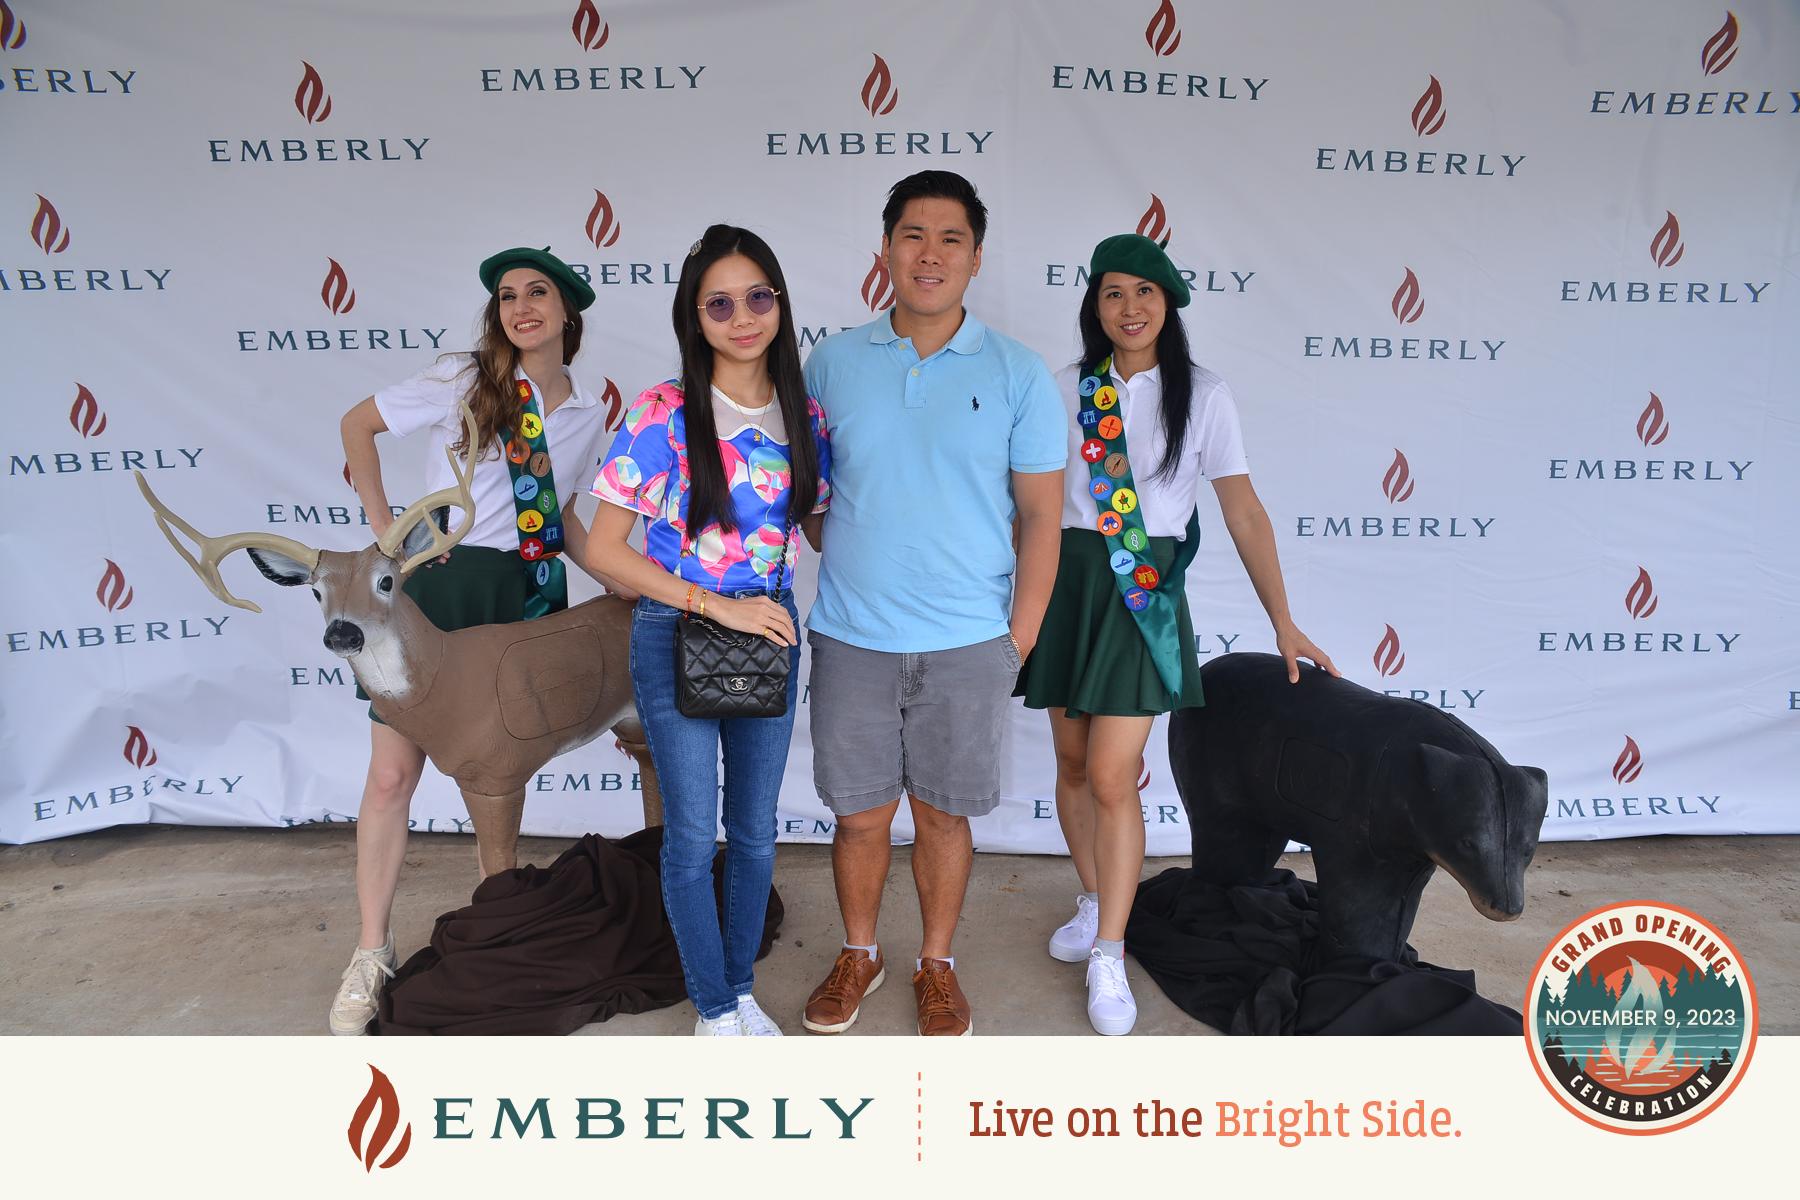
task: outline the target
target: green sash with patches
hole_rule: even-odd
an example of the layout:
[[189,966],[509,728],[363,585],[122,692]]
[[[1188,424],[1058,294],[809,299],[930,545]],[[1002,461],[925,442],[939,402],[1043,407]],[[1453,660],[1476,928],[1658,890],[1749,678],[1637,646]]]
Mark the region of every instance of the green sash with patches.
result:
[[560,554],[565,547],[560,501],[552,472],[544,415],[532,384],[522,379],[515,381],[520,410],[514,438],[507,444],[506,454],[514,495],[520,555],[529,565],[530,590],[523,610],[527,621],[568,607],[566,569]]

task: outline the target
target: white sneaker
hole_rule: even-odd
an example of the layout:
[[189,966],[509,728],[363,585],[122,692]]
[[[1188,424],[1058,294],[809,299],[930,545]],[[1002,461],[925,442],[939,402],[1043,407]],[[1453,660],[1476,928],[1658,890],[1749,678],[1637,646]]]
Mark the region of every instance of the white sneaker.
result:
[[747,1032],[741,1024],[739,1013],[734,1011],[715,1018],[699,1018],[695,1028],[695,1036],[744,1036]]
[[1084,894],[1077,894],[1076,915],[1052,934],[1049,943],[1049,952],[1052,957],[1063,962],[1081,962],[1087,959],[1096,939],[1099,914],[1098,903]]
[[1127,1035],[1134,1026],[1138,1009],[1129,988],[1123,959],[1109,957],[1096,948],[1089,954],[1087,976],[1087,1013],[1094,1030],[1105,1035]]
[[743,1036],[783,1036],[783,1032],[775,1022],[759,1006],[751,994],[739,995],[737,1014]]
[[387,980],[394,977],[395,951],[390,933],[387,943],[379,949],[357,948],[344,972],[329,1014],[330,1031],[336,1036],[358,1036],[365,1033],[366,1027],[376,1014],[380,994]]

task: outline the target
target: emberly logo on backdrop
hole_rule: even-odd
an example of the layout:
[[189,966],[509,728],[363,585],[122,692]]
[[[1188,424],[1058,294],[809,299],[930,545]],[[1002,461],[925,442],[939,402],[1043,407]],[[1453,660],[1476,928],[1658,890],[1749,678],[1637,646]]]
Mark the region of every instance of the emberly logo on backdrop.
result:
[[[1412,699],[1448,711],[1475,710],[1486,688],[1408,688],[1382,688],[1385,695]],[[1392,624],[1387,624],[1383,635],[1378,641],[1372,656],[1372,664],[1382,680],[1397,680],[1408,664],[1399,634]]]
[[0,52],[8,56],[0,73],[0,93],[97,96],[131,96],[133,82],[137,73],[135,69],[55,66],[44,65],[28,66],[20,65],[21,58],[34,52],[25,50],[29,39],[26,23],[7,0],[0,0]]
[[[1211,267],[1203,271],[1178,265],[1177,269],[1194,293],[1243,295],[1256,271]],[[1167,249],[1174,236],[1174,231],[1166,206],[1158,194],[1152,193],[1146,208],[1137,221],[1135,231]],[[1086,262],[1077,261],[1045,263],[1045,286],[1086,288],[1090,277]]]
[[[340,504],[330,502],[292,503],[264,502],[265,525],[296,524],[335,527],[372,528],[366,512],[357,500],[347,463],[341,471],[341,480],[350,493],[350,501]],[[390,508],[394,516],[398,516],[404,509],[396,504]]]
[[[765,135],[765,155],[770,156],[951,156],[984,154],[994,131],[920,130],[891,129],[871,124],[860,130],[769,131]],[[877,53],[871,55],[872,63],[857,92],[859,103],[872,122],[885,121],[896,111],[901,93],[886,58]]]
[[[135,470],[156,471],[197,468],[204,447],[163,447],[145,448],[98,444],[80,449],[6,450],[8,478],[65,476]],[[82,443],[97,441],[108,432],[110,417],[92,391],[80,382],[75,382],[75,395],[67,414],[69,427]]]
[[[1218,75],[1110,64],[1078,63],[1050,65],[1051,89],[1135,95],[1182,101],[1257,101],[1270,79],[1265,77]],[[1180,47],[1183,36],[1172,0],[1161,0],[1143,30],[1143,40],[1155,59],[1170,59]]]
[[1632,624],[1624,629],[1565,631],[1538,631],[1535,650],[1540,653],[1617,654],[1676,654],[1691,655],[1732,653],[1741,633],[1712,630],[1695,631],[1691,624],[1684,628],[1670,628],[1638,623],[1651,621],[1663,604],[1649,570],[1639,564],[1634,577],[1623,593],[1623,607]]
[[[592,263],[570,260],[569,267],[595,288],[644,285],[673,286],[679,282],[680,265],[666,260],[658,262],[632,262],[610,261]],[[584,240],[598,250],[609,250],[619,242],[623,229],[623,224],[606,193],[596,188],[593,192],[593,202],[586,208],[582,228]]]
[[[239,329],[235,331],[238,352],[339,352],[400,350],[411,351],[441,351],[447,327],[397,327],[360,325],[331,328]],[[328,258],[318,294],[325,311],[334,316],[346,316],[357,309],[358,295],[345,268],[334,258]]]
[[[560,64],[480,68],[480,90],[484,93],[660,92],[698,89],[705,65],[596,65]],[[576,45],[585,54],[597,53],[613,39],[610,24],[591,0],[579,0],[568,28]]]
[[212,617],[197,615],[171,617],[162,612],[150,619],[141,607],[126,620],[121,620],[138,597],[120,565],[107,558],[93,595],[102,612],[94,624],[44,629],[6,630],[4,634],[7,657],[24,653],[182,642],[223,636],[231,615]]
[[[339,163],[362,164],[422,161],[430,138],[424,136],[374,135],[359,129],[356,136],[339,137],[213,138],[207,141],[208,160],[215,164],[246,163]],[[333,116],[334,100],[321,73],[308,61],[302,60],[300,80],[293,94],[293,107],[308,126],[321,127]]]
[[[1755,460],[1670,458],[1560,457],[1548,459],[1548,478],[1555,481],[1582,480],[1628,483],[1696,483],[1707,482],[1742,483]],[[1636,419],[1635,435],[1646,450],[1660,448],[1669,437],[1673,424],[1662,399],[1652,391],[1647,403]]]
[[[1405,174],[1512,179],[1526,155],[1478,151],[1439,149],[1434,142],[1429,150],[1318,147],[1315,154],[1315,170],[1386,174]],[[1415,138],[1433,138],[1446,127],[1448,112],[1443,87],[1434,74],[1411,109],[1410,119]]]
[[[1594,280],[1562,279],[1558,300],[1567,303],[1682,304],[1757,305],[1773,281],[1681,280]],[[1665,220],[1648,240],[1649,259],[1658,269],[1668,270],[1677,266],[1688,252],[1680,223],[1673,211],[1665,210]]]
[[31,217],[20,221],[18,228],[27,232],[32,243],[50,261],[43,266],[0,268],[0,293],[17,292],[26,293],[79,292],[160,293],[165,290],[172,268],[120,267],[101,267],[62,265],[73,260],[63,259],[78,243],[71,228],[53,203],[41,193],[35,193]]
[[1635,787],[1645,768],[1646,756],[1635,739],[1627,734],[1609,772],[1618,793],[1608,796],[1579,796],[1554,798],[1545,820],[1601,820],[1688,817],[1717,817],[1723,794],[1694,792],[1670,795],[1650,794],[1658,789],[1654,783]]
[[[1671,117],[1789,116],[1800,115],[1800,89],[1760,87],[1695,91],[1672,89],[1659,91],[1653,86],[1641,91],[1634,88],[1595,89],[1588,109],[1588,113],[1632,118]],[[1728,11],[1722,25],[1702,42],[1699,30],[1695,31],[1696,63],[1706,77],[1722,75],[1735,61],[1739,48],[1741,28],[1735,14]]]
[[235,795],[244,778],[244,774],[188,777],[171,774],[167,769],[156,770],[160,756],[145,731],[137,725],[127,725],[120,754],[134,777],[83,792],[74,792],[31,801],[34,822],[64,820],[90,814],[92,818],[106,817],[104,824],[115,824],[125,818],[112,815],[118,807],[141,804],[158,790],[211,798]]
[[1391,296],[1389,308],[1402,331],[1402,336],[1379,334],[1346,336],[1323,334],[1305,334],[1303,344],[1303,357],[1442,362],[1495,362],[1507,339],[1428,337],[1405,336],[1404,332],[1422,319],[1427,308],[1425,290],[1412,267],[1405,267],[1403,276]]
[[1380,490],[1392,510],[1387,514],[1341,515],[1301,515],[1296,518],[1296,536],[1327,538],[1372,538],[1446,540],[1485,540],[1496,516],[1425,514],[1399,508],[1412,499],[1418,484],[1406,455],[1397,448],[1381,479]]

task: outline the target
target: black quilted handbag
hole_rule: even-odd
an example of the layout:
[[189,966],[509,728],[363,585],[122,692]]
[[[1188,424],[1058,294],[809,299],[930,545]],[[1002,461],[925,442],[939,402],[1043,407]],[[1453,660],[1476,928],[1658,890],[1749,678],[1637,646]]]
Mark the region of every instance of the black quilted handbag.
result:
[[[787,694],[791,665],[791,649],[759,634],[739,632],[692,614],[684,614],[679,622],[675,658],[677,709],[686,717],[704,719],[781,716],[787,712]],[[784,592],[787,569],[785,547],[794,527],[791,519],[784,537],[783,563],[772,597]]]

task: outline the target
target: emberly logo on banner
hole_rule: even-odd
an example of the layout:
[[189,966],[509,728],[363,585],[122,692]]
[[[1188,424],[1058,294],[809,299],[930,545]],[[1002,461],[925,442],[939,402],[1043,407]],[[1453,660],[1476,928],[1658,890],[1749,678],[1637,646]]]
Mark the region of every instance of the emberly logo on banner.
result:
[[[1193,292],[1200,294],[1222,294],[1243,295],[1257,271],[1217,268],[1208,268],[1204,272],[1177,264],[1176,268]],[[1175,234],[1167,208],[1158,193],[1150,193],[1148,205],[1137,219],[1135,231],[1167,249]],[[1090,277],[1086,261],[1045,263],[1045,286],[1086,288]]]
[[[98,445],[83,449],[6,451],[8,477],[47,477],[134,470],[147,471],[196,468],[204,448],[166,447],[146,449],[134,448],[111,448]],[[108,432],[110,417],[94,394],[83,384],[76,382],[74,399],[66,415],[70,430],[84,441],[97,440]]]
[[[1545,821],[1646,819],[1688,817],[1719,817],[1723,800],[1722,793],[1687,792],[1670,795],[1653,793],[1659,786],[1652,782],[1641,788],[1635,787],[1650,761],[1634,738],[1626,734],[1608,772],[1617,794],[1605,796],[1574,796],[1554,798]],[[1653,782],[1657,774],[1653,769],[1650,774]]]
[[[1690,625],[1683,629],[1654,629],[1632,628],[1605,630],[1537,631],[1535,650],[1540,653],[1728,655],[1733,653],[1742,633],[1713,630],[1696,631]],[[1662,601],[1649,571],[1640,564],[1631,582],[1623,591],[1623,607],[1632,622],[1647,621],[1659,611]]]
[[[1398,336],[1382,334],[1344,336],[1306,333],[1303,337],[1303,357],[1312,358],[1459,362],[1495,363],[1507,339]],[[1388,308],[1403,332],[1420,321],[1426,310],[1425,292],[1416,273],[1409,265],[1390,298]]]
[[0,93],[39,94],[50,96],[132,96],[136,70],[121,68],[47,66],[43,65],[25,66],[20,61],[27,53],[28,31],[23,16],[15,11],[11,4],[17,0],[0,0],[0,52],[8,55],[4,67],[0,67]]
[[[857,130],[770,131],[764,135],[766,156],[888,156],[984,154],[994,131],[896,130],[871,126]],[[882,120],[894,114],[901,94],[886,58],[874,52],[867,73],[853,91],[858,105],[871,120]]]
[[[235,795],[244,778],[243,774],[188,778],[177,777],[156,769],[161,756],[143,728],[127,724],[121,750],[124,763],[136,771],[146,773],[129,781],[31,801],[33,823],[80,818],[86,813],[90,819],[81,824],[84,829],[120,823],[124,818],[114,812],[119,807],[141,803],[159,791],[211,798]],[[44,836],[62,836],[58,832]]]
[[[645,285],[672,286],[679,282],[680,270],[679,264],[665,260],[660,262],[596,262],[568,261],[574,272],[596,289],[604,287]],[[619,241],[624,227],[607,193],[595,188],[593,192],[594,200],[584,210],[582,233],[583,239],[597,250],[612,249]]]
[[[480,68],[480,90],[484,93],[660,92],[698,89],[705,65],[590,65],[542,65]],[[607,46],[612,37],[610,23],[591,0],[579,0],[568,28],[576,45],[582,52],[592,54]]]
[[[141,606],[132,620],[123,622],[116,620],[138,598],[122,567],[109,558],[94,590],[94,599],[104,612],[95,619],[102,623],[66,627],[4,630],[6,657],[10,660],[13,655],[51,651],[149,645],[159,643],[176,643],[224,636],[231,615],[213,617],[194,614],[174,618],[161,613],[158,619],[146,619]],[[60,611],[65,604],[59,596],[53,606]]]
[[[1461,149],[1451,150],[1428,143],[1431,149],[1317,147],[1314,165],[1315,170],[1379,174],[1405,174],[1504,179],[1513,179],[1527,155]],[[1434,138],[1445,126],[1449,116],[1443,88],[1437,76],[1431,75],[1425,88],[1412,106],[1410,119],[1413,133],[1419,139]]]
[[[430,136],[377,136],[358,130],[358,137],[232,137],[207,139],[207,153],[210,163],[322,164],[329,163],[367,164],[423,161]],[[310,61],[301,60],[301,75],[292,97],[294,111],[306,125],[322,127],[333,115],[334,100],[321,73]]]
[[[1659,91],[1654,86],[1642,91],[1631,88],[1595,89],[1587,113],[1632,118],[1670,117],[1789,116],[1800,115],[1800,91],[1789,86],[1695,91],[1671,89]],[[1739,49],[1740,27],[1736,14],[1728,12],[1722,25],[1708,37],[1696,29],[1693,37],[1698,49],[1693,63],[1705,77],[1720,75],[1735,61]]]
[[34,247],[50,260],[44,267],[0,267],[0,293],[53,293],[80,292],[159,293],[165,290],[172,268],[116,267],[95,267],[63,265],[68,261],[60,257],[79,244],[55,204],[41,193],[35,193],[31,216],[20,223]]
[[[1701,281],[1590,280],[1562,279],[1558,300],[1567,303],[1682,304],[1757,305],[1772,282],[1711,280]],[[1668,270],[1679,264],[1688,251],[1677,215],[1665,209],[1665,219],[1648,240],[1648,258],[1659,270]]]
[[[1447,711],[1476,710],[1486,688],[1412,688],[1383,688],[1384,695],[1407,698]],[[1377,674],[1384,680],[1392,679],[1396,681],[1407,666],[1407,657],[1398,632],[1392,624],[1387,624],[1372,653],[1371,662]]]
[[1147,69],[1160,65],[1154,60],[1171,58],[1180,47],[1182,38],[1178,15],[1171,0],[1161,0],[1143,30],[1142,38],[1153,59],[1145,66],[1102,65],[1087,63],[1050,65],[1050,85],[1052,89],[1125,94],[1184,100],[1257,101],[1270,79],[1263,77],[1200,74],[1171,70]]
[[[1359,515],[1302,515],[1296,517],[1296,536],[1306,538],[1368,538],[1446,540],[1485,540],[1497,517],[1492,516],[1424,514],[1409,511]],[[1393,458],[1381,479],[1381,492],[1391,507],[1405,505],[1413,496],[1418,484],[1406,455],[1396,447]]]
[[[330,352],[443,350],[442,341],[448,327],[364,327],[341,326],[334,328],[239,329],[234,332],[238,352]],[[347,271],[337,259],[327,256],[326,269],[317,293],[326,313],[336,316],[348,315],[357,307],[358,297]]]
[[[1755,460],[1668,458],[1597,457],[1556,457],[1548,460],[1547,477],[1555,482],[1568,480],[1627,483],[1690,483],[1707,482],[1742,483]],[[1635,435],[1646,449],[1661,447],[1668,438],[1673,427],[1663,402],[1655,392],[1651,392],[1647,403],[1636,419]]]

